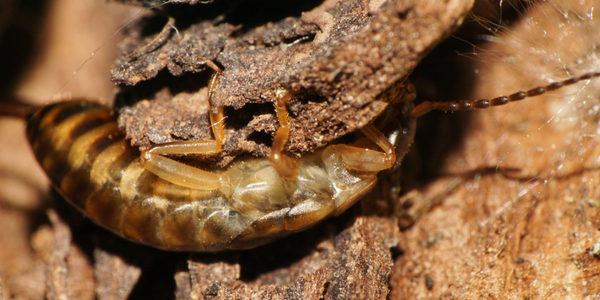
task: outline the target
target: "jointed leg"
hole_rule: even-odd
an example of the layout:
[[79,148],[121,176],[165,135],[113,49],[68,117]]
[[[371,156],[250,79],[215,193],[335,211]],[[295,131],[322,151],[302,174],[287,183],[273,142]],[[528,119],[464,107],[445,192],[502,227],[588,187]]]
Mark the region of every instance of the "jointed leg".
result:
[[162,179],[178,185],[190,188],[202,190],[217,190],[221,188],[221,176],[215,173],[210,172],[190,166],[164,156],[153,154],[146,151],[141,154],[140,159],[142,166]]
[[[211,107],[209,109],[211,125],[215,140],[193,141],[181,141],[157,145],[147,150],[142,152],[140,159],[142,166],[159,177],[165,180],[178,185],[201,190],[215,190],[220,189],[222,180],[220,175],[187,165],[167,157],[165,155],[209,154],[221,152],[224,141],[224,125],[223,106]],[[220,72],[215,72],[209,81],[208,92],[208,101],[210,103],[215,91],[216,85],[220,76]]]
[[360,130],[365,134],[365,136],[379,146],[384,152],[342,144],[330,146],[336,148],[335,151],[339,152],[342,162],[350,169],[367,172],[376,172],[391,168],[395,164],[396,158],[394,146],[388,141],[384,134],[371,125],[367,125]]
[[[371,125],[368,125],[361,129],[367,137],[381,148],[384,152],[354,146],[344,145],[337,145],[329,146],[329,149],[339,153],[343,162],[348,168],[360,171],[375,172],[391,168],[395,163],[396,158],[394,146],[388,141],[384,134]],[[270,159],[274,167],[282,177],[290,179],[296,177],[298,173],[298,165],[297,160],[282,153],[286,142],[288,141],[290,130],[286,105],[291,96],[289,92],[285,90],[278,90],[276,94],[275,108],[279,123],[279,126],[272,146]]]
[[289,92],[285,90],[278,90],[276,93],[275,109],[279,124],[271,149],[270,159],[272,164],[281,176],[288,179],[295,178],[298,173],[298,165],[297,160],[282,153],[285,145],[289,138],[290,126],[289,128],[288,114],[286,106],[287,101],[292,97]]

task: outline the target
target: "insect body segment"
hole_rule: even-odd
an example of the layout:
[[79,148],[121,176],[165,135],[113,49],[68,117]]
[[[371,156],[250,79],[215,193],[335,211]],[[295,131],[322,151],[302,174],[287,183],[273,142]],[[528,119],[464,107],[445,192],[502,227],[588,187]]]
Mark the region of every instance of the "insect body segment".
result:
[[[276,109],[281,125],[276,135],[273,152],[278,158],[262,158],[238,159],[225,169],[208,171],[184,164],[165,156],[172,154],[197,153],[212,153],[220,151],[223,141],[220,132],[224,132],[222,119],[212,126],[215,140],[183,142],[160,145],[142,153],[129,145],[117,128],[116,120],[107,107],[85,101],[71,101],[48,105],[34,114],[28,122],[28,136],[38,160],[61,194],[98,223],[126,238],[167,250],[213,251],[254,247],[286,234],[307,228],[329,216],[340,214],[375,185],[378,171],[389,168],[395,162],[393,147],[381,133],[369,125],[364,131],[367,136],[384,149],[385,153],[346,145],[332,145],[296,160],[281,153],[287,140],[285,101],[290,95],[282,91],[277,98]],[[215,115],[222,114],[222,108],[217,108]]]

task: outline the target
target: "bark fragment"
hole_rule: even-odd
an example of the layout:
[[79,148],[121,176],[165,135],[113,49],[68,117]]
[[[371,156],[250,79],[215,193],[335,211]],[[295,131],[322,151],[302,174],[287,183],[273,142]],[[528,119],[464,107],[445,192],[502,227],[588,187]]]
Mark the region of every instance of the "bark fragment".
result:
[[[271,105],[276,89],[285,88],[294,92],[295,96],[288,106],[291,116],[291,135],[286,149],[296,155],[311,151],[367,124],[383,112],[390,102],[413,100],[404,81],[421,58],[459,25],[473,2],[465,0],[439,1],[356,1],[313,1],[294,8],[288,15],[281,15],[281,11],[287,12],[279,2],[262,1],[251,5],[261,5],[266,12],[260,20],[241,14],[250,20],[240,22],[240,11],[248,10],[249,3],[232,5],[226,10],[218,3],[200,7],[204,17],[190,20],[178,15],[180,5],[166,12],[175,15],[177,31],[172,30],[169,39],[154,51],[132,59],[130,54],[156,39],[155,35],[143,36],[146,22],[135,28],[121,46],[121,54],[112,72],[113,80],[123,86],[121,96],[116,104],[120,112],[119,124],[134,145],[141,146],[184,139],[204,139],[211,136],[206,121],[206,98],[207,62],[214,62],[224,70],[213,103],[227,107],[225,155],[251,153],[257,156],[266,156],[277,123]],[[177,25],[187,19],[189,26]]]

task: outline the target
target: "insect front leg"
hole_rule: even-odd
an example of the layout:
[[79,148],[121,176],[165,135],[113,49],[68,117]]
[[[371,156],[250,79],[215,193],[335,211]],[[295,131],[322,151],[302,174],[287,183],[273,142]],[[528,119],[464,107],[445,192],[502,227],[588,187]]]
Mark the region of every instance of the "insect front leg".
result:
[[383,151],[374,150],[350,145],[340,144],[330,146],[325,149],[324,155],[331,155],[339,157],[339,160],[349,169],[364,172],[369,172],[376,173],[380,171],[392,168],[396,161],[395,149],[382,132],[377,129],[372,125],[367,125],[361,129],[367,138],[380,147]]
[[370,124],[361,129],[366,136],[370,140],[380,147],[382,151],[342,144],[330,145],[324,149],[321,158],[327,171],[329,179],[335,187],[336,193],[333,198],[335,205],[335,210],[332,214],[337,215],[346,210],[374,186],[377,180],[377,173],[392,168],[396,162],[395,148],[380,131]]
[[[201,190],[225,190],[228,180],[221,175],[190,166],[167,157],[169,155],[208,154],[213,154],[221,152],[224,141],[224,115],[222,106],[209,107],[209,112],[212,131],[215,139],[214,140],[194,141],[181,141],[157,145],[149,149],[142,152],[140,159],[142,166],[159,177],[165,180],[178,185]],[[220,72],[216,72],[210,79],[208,89],[208,96],[209,104],[214,93],[216,85],[220,76]]]

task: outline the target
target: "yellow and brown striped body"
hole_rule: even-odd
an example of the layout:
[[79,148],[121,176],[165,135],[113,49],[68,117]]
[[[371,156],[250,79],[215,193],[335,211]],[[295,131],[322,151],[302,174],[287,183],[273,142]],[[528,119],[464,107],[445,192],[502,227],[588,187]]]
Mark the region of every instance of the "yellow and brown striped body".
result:
[[137,198],[150,196],[147,182],[154,179],[152,174],[144,172],[139,165],[139,151],[127,145],[125,140],[108,108],[90,102],[80,101],[68,101],[45,106],[30,118],[27,125],[27,134],[37,159],[59,192],[96,222],[123,236],[136,240],[143,240],[160,245],[161,237],[157,237],[155,232],[147,227],[153,227],[151,213],[144,219],[140,212],[126,209],[125,198],[132,204]]
[[227,249],[241,249],[254,247],[278,237],[310,227],[330,215],[337,215],[349,207],[362,195],[372,188],[376,181],[376,172],[362,172],[354,174],[346,169],[334,145],[299,159],[298,177],[290,181],[284,180],[268,159],[238,159],[226,169],[213,171],[227,178],[230,189],[229,193],[191,189],[165,181],[142,167],[139,160],[140,152],[128,144],[107,107],[85,101],[69,101],[49,105],[42,108],[28,120],[27,134],[37,159],[60,193],[97,223],[126,238],[166,250],[213,251]]

